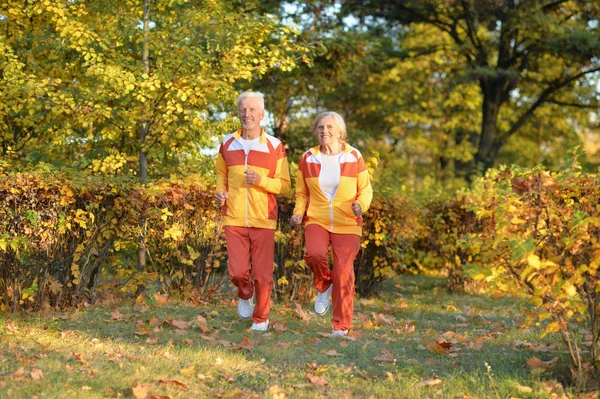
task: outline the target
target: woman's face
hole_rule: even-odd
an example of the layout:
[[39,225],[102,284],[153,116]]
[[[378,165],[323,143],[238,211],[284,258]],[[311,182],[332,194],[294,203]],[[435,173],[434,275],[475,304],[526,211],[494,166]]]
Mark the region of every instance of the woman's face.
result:
[[327,116],[320,119],[316,127],[315,134],[318,140],[321,145],[329,145],[340,141],[341,137],[341,131],[338,126],[335,120],[332,116]]

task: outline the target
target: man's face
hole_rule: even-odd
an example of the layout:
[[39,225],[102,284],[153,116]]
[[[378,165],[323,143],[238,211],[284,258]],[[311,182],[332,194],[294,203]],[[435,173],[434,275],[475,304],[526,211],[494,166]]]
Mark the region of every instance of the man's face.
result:
[[243,98],[238,107],[238,112],[239,116],[243,129],[250,130],[255,128],[259,126],[261,121],[264,117],[264,111],[261,107],[260,100],[256,98]]

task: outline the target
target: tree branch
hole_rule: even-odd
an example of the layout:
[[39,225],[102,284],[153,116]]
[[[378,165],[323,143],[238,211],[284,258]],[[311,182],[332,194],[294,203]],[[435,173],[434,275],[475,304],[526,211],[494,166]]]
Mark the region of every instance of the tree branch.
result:
[[550,11],[556,8],[560,5],[564,3],[570,2],[572,0],[557,0],[557,1],[544,5],[542,8],[543,11]]
[[508,132],[499,139],[500,144],[504,144],[516,131],[522,127],[533,114],[535,110],[544,103],[547,102],[551,94],[566,86],[584,76],[588,74],[600,71],[600,66],[592,69],[582,71],[562,81],[557,82],[543,90],[536,100],[519,118],[511,127]]
[[553,99],[550,99],[546,102],[550,103],[563,106],[572,107],[583,109],[598,109],[600,106],[600,104],[590,105],[578,103],[575,103],[565,102]]

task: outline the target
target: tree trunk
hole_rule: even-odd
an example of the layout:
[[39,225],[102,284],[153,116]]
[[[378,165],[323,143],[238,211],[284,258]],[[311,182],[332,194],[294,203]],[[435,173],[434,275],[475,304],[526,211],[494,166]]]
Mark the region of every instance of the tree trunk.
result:
[[[149,121],[145,120],[141,122],[139,130],[140,147],[139,152],[139,178],[142,185],[147,184],[148,178],[148,163],[146,151],[144,147],[149,131]],[[150,26],[150,0],[144,0],[143,23],[143,34],[144,36],[142,46],[142,58],[144,74],[148,75],[150,70],[149,65],[149,40],[148,38]],[[137,266],[139,271],[144,271],[146,267],[145,222],[145,213],[143,210],[140,215],[140,220],[139,225],[140,229],[140,233],[138,241],[138,253]]]
[[480,174],[493,166],[496,156],[501,145],[497,135],[497,125],[499,112],[503,102],[503,97],[504,79],[498,78],[493,79],[482,79],[480,85],[483,97],[482,114],[482,122],[478,149],[475,158],[475,162],[468,176],[468,180],[471,180],[474,175]]

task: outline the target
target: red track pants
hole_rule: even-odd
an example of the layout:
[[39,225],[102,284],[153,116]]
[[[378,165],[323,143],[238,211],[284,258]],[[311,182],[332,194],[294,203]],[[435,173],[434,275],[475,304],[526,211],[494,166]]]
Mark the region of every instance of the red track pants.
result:
[[[337,234],[331,233],[319,225],[312,224],[305,227],[305,240],[306,250],[304,258],[314,275],[314,284],[319,292],[325,292],[333,283],[332,298],[333,313],[332,322],[333,328],[337,330],[347,330],[352,326],[355,275],[353,266],[354,260],[360,248],[361,237],[353,234]],[[328,249],[330,243],[333,250],[333,269],[329,269],[329,254]]]
[[255,294],[255,305],[252,317],[253,322],[258,323],[264,322],[268,319],[270,310],[270,297],[273,280],[274,248],[274,230],[248,227],[224,226],[228,253],[228,270],[230,279],[237,288],[239,299],[249,299]]

